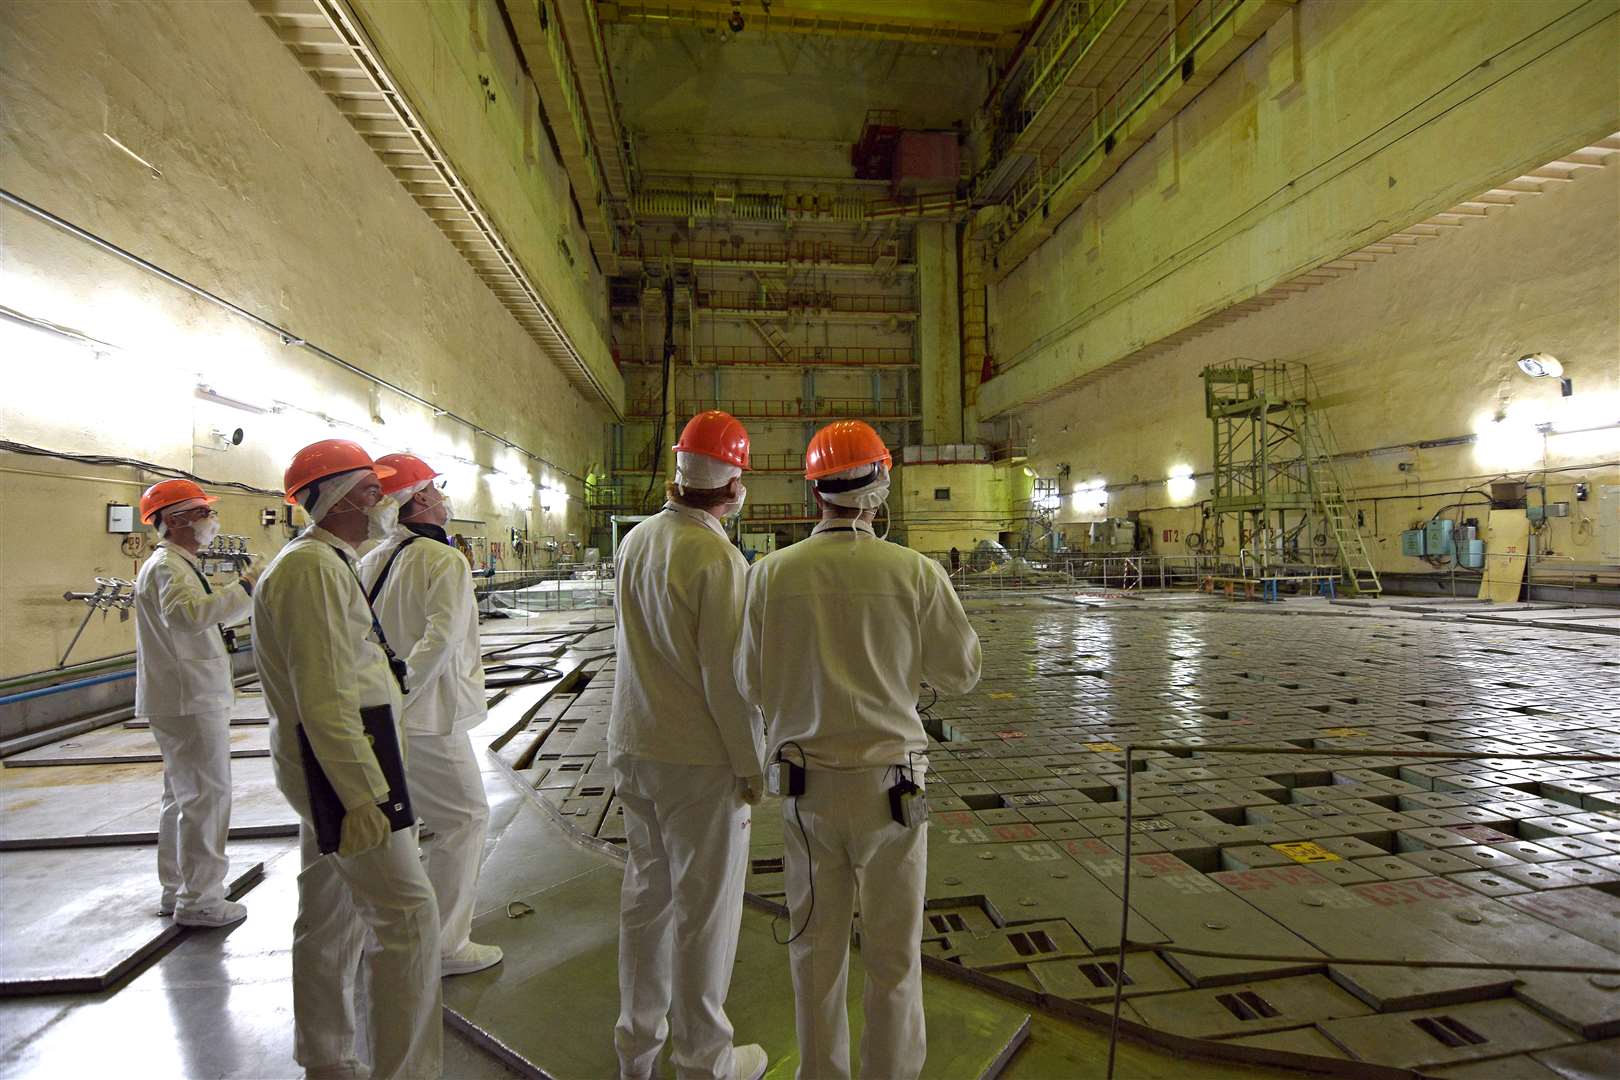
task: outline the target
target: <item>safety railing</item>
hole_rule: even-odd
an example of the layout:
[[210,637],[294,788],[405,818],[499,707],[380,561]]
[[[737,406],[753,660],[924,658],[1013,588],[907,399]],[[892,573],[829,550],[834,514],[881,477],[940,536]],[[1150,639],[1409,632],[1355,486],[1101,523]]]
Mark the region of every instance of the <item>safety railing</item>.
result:
[[631,259],[652,260],[701,261],[815,267],[864,269],[877,267],[883,264],[896,265],[910,254],[896,240],[870,245],[854,245],[812,241],[800,241],[786,244],[723,240],[685,240],[677,242],[666,239],[640,241],[621,250],[621,254]]
[[911,297],[871,293],[832,293],[827,291],[762,289],[753,291],[698,289],[694,292],[696,307],[711,311],[820,313],[911,315],[916,314],[916,303]]
[[[774,351],[766,347],[747,345],[699,345],[677,359],[677,363],[698,366],[760,366],[897,367],[917,366],[918,360],[909,348],[866,346],[793,345],[792,361],[785,361]],[[656,365],[662,363],[659,350],[650,349],[644,353],[625,358],[620,362],[641,365]]]
[[[761,473],[794,474],[802,472],[804,465],[803,453],[799,451],[752,451],[750,458],[749,472]],[[659,456],[643,452],[636,455],[628,455],[615,461],[614,468],[615,472],[645,473],[651,470],[663,468]]]
[[[1051,165],[1038,164],[1015,185],[1004,222],[998,227],[998,242],[1003,242],[1026,220],[1041,210],[1052,193],[1070,179],[1099,148],[1110,149],[1120,127],[1182,62],[1238,4],[1240,0],[1200,0],[1184,13],[1175,27],[1166,30],[1119,85],[1074,126],[1078,134]],[[1054,79],[1040,88],[1037,97],[1054,93],[1061,79]],[[1026,126],[1039,114],[1025,112]],[[997,371],[1017,363],[1017,358]]]
[[[1519,576],[1524,589],[1568,589],[1572,597],[1580,586],[1578,564],[1574,556],[1532,553],[1494,553],[1487,548],[1484,554],[1485,564],[1479,568],[1459,567],[1454,558],[1449,568],[1448,579],[1449,593],[1452,597],[1476,595],[1491,559],[1524,560],[1525,565]],[[1565,575],[1561,570],[1550,576],[1537,575],[1537,567],[1547,563],[1564,563],[1568,581],[1558,580]],[[1459,593],[1459,577],[1462,583]]]
[[[890,419],[915,419],[915,409],[909,403],[895,399],[817,397],[805,399],[681,399],[675,404],[677,417],[688,417],[707,410],[721,410],[741,419],[771,420]],[[652,396],[634,400],[629,411],[631,417],[639,419],[655,419],[659,411],[660,401]]]
[[954,569],[949,569],[948,553],[944,557],[934,554],[947,566],[950,579],[957,592],[964,597],[986,599],[1072,589],[1076,583],[1064,567],[1035,563],[1016,557],[1003,564],[974,568],[968,560]]
[[607,560],[593,564],[570,564],[539,570],[498,570],[484,573],[475,578],[476,590],[484,610],[519,613],[574,610],[613,606],[613,564]]
[[794,522],[819,520],[819,515],[801,503],[757,503],[750,500],[745,506],[741,516],[742,521],[771,521]]

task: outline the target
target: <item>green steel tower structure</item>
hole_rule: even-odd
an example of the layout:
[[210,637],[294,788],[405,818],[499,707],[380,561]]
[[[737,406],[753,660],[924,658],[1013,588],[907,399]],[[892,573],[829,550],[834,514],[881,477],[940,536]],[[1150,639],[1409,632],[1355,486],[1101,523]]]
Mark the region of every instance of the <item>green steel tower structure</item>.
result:
[[[1214,477],[1212,505],[1218,546],[1224,537],[1226,516],[1236,515],[1241,556],[1246,570],[1252,566],[1263,573],[1276,572],[1289,563],[1314,562],[1317,549],[1332,557],[1342,572],[1346,590],[1358,595],[1377,595],[1382,587],[1347,503],[1335,460],[1336,448],[1325,418],[1309,409],[1310,376],[1304,365],[1248,363],[1204,368],[1206,415],[1212,420]],[[1319,515],[1325,526],[1305,547],[1298,542],[1308,529],[1313,515]]]

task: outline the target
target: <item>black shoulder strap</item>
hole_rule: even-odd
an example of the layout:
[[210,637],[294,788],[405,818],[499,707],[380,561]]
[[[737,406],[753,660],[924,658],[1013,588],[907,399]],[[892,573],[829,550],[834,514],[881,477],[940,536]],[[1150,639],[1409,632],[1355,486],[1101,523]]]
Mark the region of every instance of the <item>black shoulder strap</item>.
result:
[[198,565],[188,560],[186,560],[188,566],[198,579],[207,594],[211,595],[212,591],[210,584]]
[[335,546],[326,544],[330,549],[350,571],[355,583],[367,605],[371,617],[372,629],[378,644],[384,653],[388,664],[399,686],[402,695],[408,693],[405,662],[398,657],[388,643],[379,619],[354,566],[347,555]]
[[[227,653],[237,653],[237,643],[234,631],[227,628],[222,624],[216,624],[224,643]],[[209,582],[197,564],[187,559],[186,562],[201,584],[206,594],[212,595],[212,590]]]
[[368,603],[374,605],[389,574],[396,561],[404,549],[420,537],[417,535],[413,535],[402,541],[389,557],[383,566],[367,595]]

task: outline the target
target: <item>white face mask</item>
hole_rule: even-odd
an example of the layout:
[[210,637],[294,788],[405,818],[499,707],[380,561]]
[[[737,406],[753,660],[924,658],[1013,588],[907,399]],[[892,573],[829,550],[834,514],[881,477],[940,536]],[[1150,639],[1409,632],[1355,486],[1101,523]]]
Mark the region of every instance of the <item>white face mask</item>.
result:
[[221,527],[217,517],[211,516],[192,524],[191,529],[194,542],[200,547],[208,547],[218,535]]
[[406,505],[418,504],[417,508],[413,509],[409,517],[400,519],[408,524],[436,526],[442,528],[446,527],[451,519],[452,511],[449,499],[441,494],[436,502],[422,510],[419,505],[420,496],[413,497]]
[[366,511],[368,529],[367,540],[380,540],[386,537],[398,526],[398,507],[391,498],[384,498]]
[[717,516],[724,518],[738,516],[741,512],[746,503],[747,495],[747,489],[746,485],[738,484],[737,502],[725,505],[717,510]]

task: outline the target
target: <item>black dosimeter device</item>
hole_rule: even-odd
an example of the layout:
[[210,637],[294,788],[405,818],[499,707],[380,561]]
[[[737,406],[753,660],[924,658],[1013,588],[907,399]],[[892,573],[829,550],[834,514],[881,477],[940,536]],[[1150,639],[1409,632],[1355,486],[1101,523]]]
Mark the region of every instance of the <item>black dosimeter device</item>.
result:
[[804,794],[806,785],[806,770],[800,765],[779,757],[767,766],[766,777],[766,790],[770,794],[782,797],[796,797]]
[[928,809],[925,790],[908,777],[902,775],[898,782],[888,789],[891,814],[894,821],[908,828],[918,828],[928,820]]

